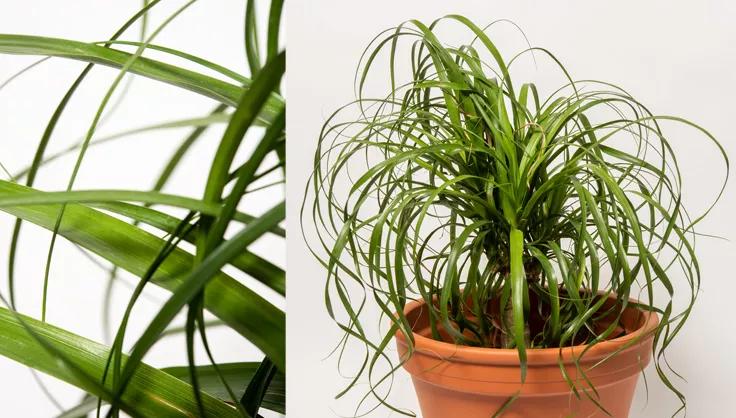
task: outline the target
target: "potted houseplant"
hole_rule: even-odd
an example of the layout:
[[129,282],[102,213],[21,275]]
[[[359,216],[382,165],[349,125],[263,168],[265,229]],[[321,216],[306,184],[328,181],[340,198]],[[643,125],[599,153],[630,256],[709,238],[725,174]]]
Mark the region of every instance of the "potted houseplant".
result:
[[[271,1],[267,29],[257,26],[255,1],[244,2],[246,48],[229,52],[247,57],[247,75],[158,42],[158,35],[182,14],[193,11],[191,0],[161,14],[161,0],[144,1],[137,13],[124,17],[107,41],[96,43],[28,35],[0,34],[0,54],[38,55],[41,59],[0,85],[0,89],[23,78],[23,72],[49,63],[50,56],[81,61],[80,73],[63,96],[50,99],[59,104],[48,120],[42,120],[43,137],[21,139],[37,146],[33,160],[7,169],[13,173],[0,181],[0,212],[15,223],[10,245],[8,293],[0,295],[0,355],[80,388],[85,394],[79,405],[58,404],[59,417],[101,416],[168,417],[258,417],[285,414],[285,311],[280,307],[285,295],[285,271],[250,245],[263,236],[275,237],[276,246],[283,242],[284,199],[280,190],[284,181],[285,102],[279,91],[285,68],[285,53],[278,42],[283,0]],[[103,269],[100,280],[108,279],[107,292],[98,297],[113,338],[105,345],[51,324],[56,319],[46,315],[47,298],[55,297],[47,283],[60,279],[49,273],[57,239],[69,241]],[[173,128],[188,129],[187,137],[159,159],[161,174],[151,180],[151,188],[135,190],[77,190],[77,173],[99,145],[139,134]],[[126,91],[124,80],[131,74],[169,84],[171,88],[211,100],[212,111],[195,118],[167,121],[104,137],[97,132],[106,119],[115,118],[113,94]],[[82,140],[58,152],[56,125],[67,116],[88,76],[99,64],[116,69],[108,87],[99,94],[102,99]],[[40,319],[19,312],[21,295],[17,288],[29,281],[15,273],[17,254],[28,252],[21,225],[32,224],[50,231],[48,248],[32,249],[45,270]],[[178,348],[188,361],[158,369],[142,362],[154,345],[172,335],[187,336]],[[211,354],[223,340],[206,338],[213,327],[231,330],[241,350],[251,344],[262,353],[255,358],[242,354],[237,361],[224,363]],[[47,163],[72,156],[66,189],[59,191],[44,191],[36,184]],[[192,170],[185,162],[212,125],[226,127],[215,139],[212,156],[203,157],[208,170]],[[131,312],[155,285],[172,292],[144,324]],[[173,173],[186,167],[206,184],[204,190],[187,189],[181,195],[168,192]],[[110,296],[115,277],[124,270],[138,278],[123,305]],[[268,193],[275,202],[263,211],[251,205],[245,214],[242,201],[261,198]],[[133,144],[135,152],[157,157],[146,144]],[[122,319],[112,320],[110,304],[120,308]],[[137,171],[149,163],[143,158],[129,163]],[[128,332],[129,325],[145,325],[140,334]],[[268,48],[260,53],[258,37],[262,36]],[[37,404],[28,404],[25,411],[38,414]],[[173,321],[186,311],[184,326]],[[13,385],[12,377],[2,376],[4,386]],[[246,133],[253,148],[242,146]],[[151,11],[160,17],[147,24]],[[194,356],[202,347],[208,356]],[[155,100],[146,108],[156,112]],[[159,58],[145,57],[156,50]]]
[[[462,16],[451,15],[427,25],[414,20],[379,35],[365,52],[356,79],[357,100],[334,113],[322,130],[305,203],[312,202],[311,213],[318,239],[309,246],[327,269],[327,311],[347,335],[341,345],[357,340],[368,352],[348,390],[366,378],[377,401],[406,414],[386,401],[385,386],[401,365],[411,373],[424,418],[627,416],[639,374],[652,358],[660,380],[685,402],[671,381],[662,355],[681,330],[696,299],[700,277],[692,242],[694,226],[705,214],[691,218],[682,205],[678,161],[661,125],[671,122],[687,125],[720,150],[727,165],[729,160],[716,140],[705,130],[682,118],[656,115],[622,89],[605,82],[575,81],[549,51],[531,47],[522,53],[551,58],[567,81],[546,96],[533,84],[521,84],[510,75],[517,56],[507,62],[486,31]],[[376,99],[364,93],[384,53],[388,58],[386,95]],[[451,47],[442,42],[438,29],[453,23],[469,32],[469,44]],[[369,326],[376,316],[371,301],[391,326],[376,335]],[[409,80],[401,80],[400,64],[410,66]],[[672,300],[683,293],[688,302],[680,308]],[[389,352],[394,338],[398,349],[398,363]]]

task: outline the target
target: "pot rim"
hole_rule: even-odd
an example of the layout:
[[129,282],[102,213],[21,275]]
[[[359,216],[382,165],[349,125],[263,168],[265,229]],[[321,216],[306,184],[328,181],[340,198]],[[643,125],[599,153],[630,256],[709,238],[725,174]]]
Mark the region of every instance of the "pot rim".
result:
[[[557,364],[561,359],[566,363],[583,360],[587,362],[604,358],[611,356],[615,357],[626,351],[635,350],[653,337],[653,332],[659,324],[659,317],[655,312],[643,310],[630,305],[626,310],[635,309],[641,315],[637,329],[628,331],[625,335],[609,340],[599,342],[592,346],[585,344],[556,348],[530,348],[526,350],[528,366],[547,364]],[[412,331],[414,342],[414,354],[419,353],[443,359],[449,361],[500,365],[519,366],[520,362],[517,349],[473,347],[435,340]],[[417,309],[422,309],[426,302],[422,299],[416,299],[406,304],[404,310],[405,316]],[[395,333],[395,338],[399,344],[408,347],[405,335],[400,330]],[[629,300],[634,303],[639,302],[635,299]]]

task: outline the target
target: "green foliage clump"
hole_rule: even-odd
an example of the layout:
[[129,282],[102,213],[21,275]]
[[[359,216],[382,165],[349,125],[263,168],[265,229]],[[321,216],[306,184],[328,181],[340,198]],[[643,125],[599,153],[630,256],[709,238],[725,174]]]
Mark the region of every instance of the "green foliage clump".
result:
[[[183,51],[155,44],[155,37],[197,1],[187,0],[148,35],[147,22],[149,13],[161,0],[143,1],[143,7],[105,42],[92,43],[27,35],[0,34],[0,53],[44,56],[24,72],[54,57],[87,63],[49,118],[30,166],[0,183],[0,210],[16,218],[9,257],[9,298],[0,297],[7,308],[0,308],[0,354],[76,386],[87,393],[80,405],[62,413],[63,418],[85,416],[96,410],[97,416],[118,417],[121,411],[136,417],[258,417],[263,408],[285,413],[285,312],[278,306],[285,296],[285,271],[250,248],[252,243],[268,235],[282,242],[286,235],[281,226],[285,216],[285,202],[282,195],[273,207],[257,215],[243,212],[242,199],[269,193],[284,183],[285,149],[285,101],[279,92],[285,69],[285,52],[278,46],[283,0],[271,0],[265,40],[265,54],[261,55],[254,0],[245,2],[244,50],[250,72],[247,76]],[[103,345],[47,323],[46,312],[50,271],[56,239],[66,239],[107,271],[108,291],[100,297],[108,329],[115,329],[112,345]],[[190,132],[161,164],[161,173],[147,190],[75,190],[78,172],[93,146],[141,133],[171,128],[192,128]],[[111,99],[124,86],[123,81],[130,74],[155,80],[212,100],[214,109],[209,115],[137,128],[105,138],[95,133],[116,108]],[[52,232],[47,254],[40,321],[16,311],[16,256],[24,222],[35,224]],[[116,76],[105,93],[83,140],[57,153],[48,152],[56,128],[70,102],[96,64],[116,68]],[[163,192],[172,175],[209,127],[226,122],[209,169],[202,173],[205,186],[201,199]],[[256,360],[244,358],[234,363],[220,363],[213,357],[206,333],[213,327],[227,327],[265,354]],[[151,284],[172,292],[132,345],[126,332],[135,306]],[[143,363],[144,356],[163,338],[173,334],[186,335],[187,365],[158,369]],[[71,154],[76,157],[65,191],[49,192],[35,188],[35,178],[47,163]],[[138,277],[120,323],[110,326],[111,287],[120,269]],[[255,145],[243,162],[236,157],[247,136]],[[127,31],[140,24],[140,41],[122,40]],[[195,347],[204,347],[209,365],[195,361]],[[172,57],[203,73],[164,62]],[[142,56],[151,49],[161,53],[163,61]],[[184,327],[171,326],[180,313],[187,317]],[[257,280],[263,286],[254,286],[246,277]],[[205,319],[205,310],[218,318]]]
[[[622,311],[636,299],[638,308],[659,313],[662,322],[654,333],[656,368],[664,383],[680,397],[664,370],[663,354],[687,319],[698,291],[701,276],[693,247],[694,227],[703,216],[691,220],[681,201],[681,175],[675,154],[661,125],[666,121],[686,125],[716,146],[729,166],[724,150],[706,130],[682,118],[656,115],[621,88],[601,81],[575,81],[548,50],[530,47],[507,62],[485,30],[461,16],[448,16],[429,25],[414,20],[379,35],[365,52],[356,79],[357,100],[334,113],[321,132],[308,194],[319,241],[311,246],[328,271],[326,302],[328,310],[346,334],[343,345],[356,340],[367,348],[365,361],[351,387],[363,376],[368,376],[374,392],[389,376],[377,380],[373,370],[389,357],[386,350],[396,332],[403,333],[412,345],[412,328],[403,311],[408,300],[419,298],[427,303],[432,336],[439,341],[443,330],[456,345],[516,348],[522,363],[521,381],[526,373],[526,350],[597,342],[614,337]],[[525,53],[551,59],[568,81],[545,97],[534,84],[517,84],[510,70]],[[370,98],[365,92],[383,54],[387,55],[390,88],[384,98]],[[448,47],[438,36],[443,24],[453,22],[470,32],[472,43]],[[392,324],[377,340],[366,327],[369,299]],[[411,67],[410,81],[400,83],[397,69],[407,60]],[[689,301],[682,311],[674,307],[673,298],[684,291]],[[614,317],[614,321],[597,328],[598,319]],[[609,296],[617,299],[615,306],[603,305]],[[687,280],[684,288],[674,281],[681,275]]]

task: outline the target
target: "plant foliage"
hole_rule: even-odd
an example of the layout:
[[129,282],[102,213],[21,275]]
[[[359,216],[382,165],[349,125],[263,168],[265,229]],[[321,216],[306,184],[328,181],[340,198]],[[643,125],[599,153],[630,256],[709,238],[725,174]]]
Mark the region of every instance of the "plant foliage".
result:
[[[657,116],[623,89],[603,81],[576,81],[548,50],[530,47],[507,61],[488,33],[463,16],[451,15],[428,24],[413,20],[378,35],[364,53],[356,77],[356,100],[334,113],[322,128],[301,219],[313,221],[318,239],[309,245],[328,272],[324,299],[329,313],[345,333],[340,349],[355,341],[365,346],[365,359],[346,391],[366,378],[379,404],[387,401],[381,385],[388,385],[396,368],[388,352],[394,333],[402,333],[412,345],[412,329],[403,311],[408,300],[420,298],[428,305],[432,336],[466,346],[516,348],[522,364],[520,382],[525,380],[527,350],[596,342],[615,337],[621,312],[636,299],[640,308],[658,313],[662,320],[654,335],[655,367],[662,381],[684,402],[671,380],[664,354],[688,318],[700,285],[700,272],[694,248],[694,226],[706,215],[691,218],[683,206],[680,169],[663,124],[680,123],[716,146],[728,168],[727,155],[710,133],[695,124],[679,117]],[[512,65],[527,55],[551,59],[567,82],[547,95],[531,83],[519,83],[512,75]],[[447,45],[439,36],[446,24],[469,32],[469,44]],[[385,74],[390,88],[382,98],[365,93],[375,73]],[[372,306],[378,307],[391,326],[374,336]],[[567,378],[577,396],[595,396],[595,389]],[[608,327],[595,327],[598,319],[615,316]],[[619,300],[611,309],[602,305],[608,296]],[[409,81],[402,82],[400,69],[410,67]],[[683,307],[675,305],[675,297],[688,299]],[[390,373],[379,373],[380,368],[388,362]]]
[[[156,36],[197,0],[180,2],[180,7],[148,34],[148,14],[161,0],[148,1],[106,42],[93,43],[25,35],[0,34],[0,53],[44,56],[42,60],[24,70],[28,71],[52,57],[87,62],[50,117],[29,167],[0,182],[0,210],[16,218],[9,257],[9,296],[0,312],[0,354],[79,387],[88,394],[78,406],[62,413],[63,417],[81,417],[95,411],[97,416],[118,417],[121,411],[135,417],[257,417],[262,408],[284,413],[285,313],[272,301],[285,296],[285,273],[279,266],[250,250],[250,244],[269,234],[283,241],[284,200],[260,215],[242,212],[243,197],[269,193],[283,184],[285,147],[285,99],[278,93],[285,69],[285,52],[278,47],[283,0],[270,1],[267,27],[263,31],[256,25],[254,1],[247,1],[244,34],[249,77],[183,51],[155,44]],[[139,277],[120,324],[109,326],[116,331],[111,346],[99,344],[46,323],[47,284],[54,279],[50,269],[57,237],[68,240],[84,252],[108,263],[108,291],[102,302],[106,318],[109,314],[110,289],[119,269]],[[93,146],[144,132],[184,127],[193,129],[168,159],[162,160],[162,171],[150,190],[75,190],[76,176]],[[128,75],[150,78],[214,100],[216,109],[208,115],[133,129],[106,137],[96,135],[97,128],[116,110],[112,98]],[[26,221],[51,231],[51,240],[46,257],[42,313],[40,320],[16,312],[16,253],[22,250],[21,230]],[[79,142],[53,155],[47,152],[56,127],[80,86],[97,64],[117,68],[117,74],[98,107],[88,131]],[[200,199],[161,192],[185,156],[209,126],[227,124],[205,178],[206,186]],[[219,364],[212,355],[206,333],[211,326],[228,326],[264,353],[264,360]],[[143,333],[132,344],[126,332],[133,308],[150,283],[172,292]],[[188,364],[160,370],[143,363],[144,356],[160,340],[174,333],[185,333]],[[65,191],[43,191],[33,187],[37,175],[46,163],[72,155],[77,157]],[[206,72],[200,72],[142,56],[150,49],[175,57]],[[235,157],[247,135],[257,142],[244,162]],[[200,339],[208,358],[208,365],[195,362],[195,337]],[[141,28],[138,41],[121,39],[135,25]],[[178,329],[171,325],[180,312],[186,315],[186,324]],[[269,289],[251,287],[240,276],[254,278]],[[258,50],[258,33],[263,33],[267,46],[265,55]],[[186,216],[170,215],[170,208],[183,209]],[[218,319],[205,321],[205,310]]]

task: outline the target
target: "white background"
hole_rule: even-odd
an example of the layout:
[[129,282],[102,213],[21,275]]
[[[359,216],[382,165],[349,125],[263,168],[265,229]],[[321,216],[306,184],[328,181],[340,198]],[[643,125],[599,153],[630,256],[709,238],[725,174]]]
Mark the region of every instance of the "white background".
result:
[[[57,104],[85,64],[59,59],[52,59],[28,72],[0,92],[0,161],[13,173],[29,164],[47,121]],[[83,41],[101,41],[107,39],[140,8],[141,1],[84,0],[64,1],[45,0],[17,2],[4,1],[0,19],[0,33],[16,33],[68,38]],[[151,187],[166,161],[190,129],[176,129],[141,134],[91,149],[78,176],[77,189],[101,188],[146,189]],[[205,58],[247,75],[243,41],[244,2],[235,0],[196,2],[164,30],[154,42]],[[61,238],[57,243],[50,282],[48,312],[49,322],[98,341],[104,341],[101,324],[102,300],[107,275]],[[159,82],[136,78],[125,100],[114,115],[99,131],[100,135],[173,120],[204,116],[217,105],[212,100]],[[0,357],[0,417],[49,418],[59,412],[42,393],[25,367]],[[17,267],[18,297],[20,310],[35,317],[39,314],[44,264],[50,233],[25,223],[21,238]],[[57,150],[76,141],[85,133],[106,90],[116,75],[116,70],[96,67],[70,104],[53,137],[50,150]],[[210,130],[191,151],[165,191],[200,198],[212,156],[225,125]],[[213,329],[209,334],[216,359],[221,362],[262,359],[257,350],[235,334],[226,329]],[[170,293],[152,286],[134,311],[127,341],[134,341]],[[172,337],[157,345],[145,360],[158,367],[187,364],[184,337]],[[37,178],[36,186],[46,190],[65,189],[75,157],[68,157],[48,166]],[[6,262],[13,218],[0,212],[0,288],[6,296]],[[127,302],[133,277],[124,274],[120,285],[116,285],[112,309],[114,331]],[[42,378],[65,408],[74,405],[82,394],[72,387],[49,377]],[[38,58],[0,55],[0,83]],[[281,242],[263,240],[251,247],[278,264],[284,264],[284,246]],[[152,10],[149,28],[154,28],[185,2],[180,0],[166,0]],[[277,202],[282,193],[280,186],[254,200],[244,202],[252,213],[260,213]],[[166,61],[212,75],[209,71],[167,56]],[[137,40],[138,28],[133,26],[123,39]],[[160,54],[146,52],[146,56],[162,58]],[[198,350],[198,358],[204,362],[203,352]],[[261,7],[259,14],[265,14],[267,7]]]
[[[449,13],[463,14],[481,26],[498,19],[511,19],[523,29],[532,45],[548,48],[562,61],[575,79],[595,78],[621,85],[657,114],[681,115],[708,128],[734,157],[736,145],[733,136],[733,99],[736,95],[736,27],[736,4],[728,1],[623,1],[611,2],[559,1],[553,2],[469,0],[454,2],[436,0],[368,1],[318,0],[307,2],[291,2],[289,10],[289,83],[288,152],[289,182],[287,187],[289,236],[288,249],[288,409],[298,417],[352,416],[360,390],[336,402],[333,397],[348,381],[338,375],[334,358],[326,358],[341,335],[324,312],[323,301],[324,270],[310,256],[300,236],[298,213],[319,130],[326,118],[338,107],[353,99],[353,76],[360,54],[375,34],[415,17],[426,22]],[[696,246],[702,267],[702,290],[687,326],[669,351],[668,360],[688,380],[676,382],[688,398],[688,417],[723,417],[733,394],[732,376],[736,370],[736,335],[731,315],[736,284],[733,278],[736,197],[732,182],[719,205],[701,226],[699,232],[719,235],[727,240],[699,239]],[[713,148],[691,130],[665,127],[681,161],[687,207],[698,213],[716,193],[725,172]],[[650,366],[648,404],[643,383],[639,384],[631,416],[637,418],[669,417],[678,407],[678,401],[659,383]],[[393,399],[398,405],[419,411],[407,374],[398,373]],[[491,32],[507,57],[524,47],[520,34],[508,28]],[[527,74],[547,89],[560,85],[560,79],[550,76],[541,65],[539,71]],[[383,408],[370,413],[369,417],[399,416]]]

